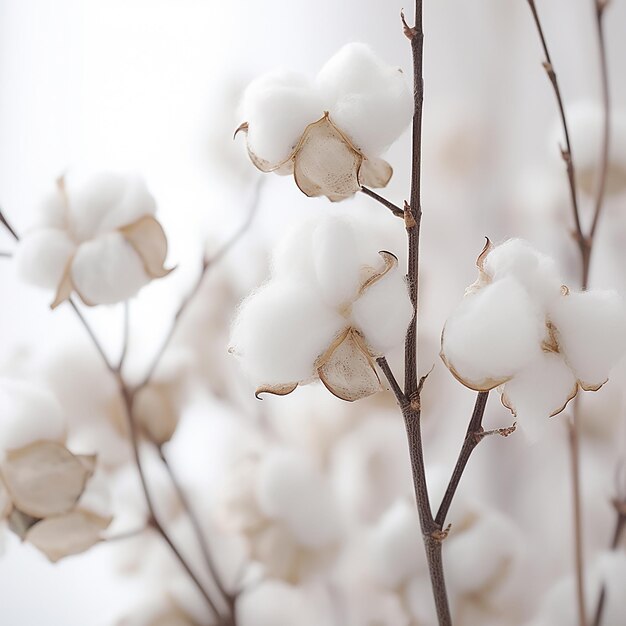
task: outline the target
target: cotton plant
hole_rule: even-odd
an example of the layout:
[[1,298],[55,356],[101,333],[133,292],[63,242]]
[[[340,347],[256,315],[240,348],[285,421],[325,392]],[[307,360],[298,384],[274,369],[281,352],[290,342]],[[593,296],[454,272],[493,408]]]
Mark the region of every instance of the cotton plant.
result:
[[453,375],[466,386],[477,391],[487,391],[498,388],[503,402],[518,419],[521,426],[532,432],[546,419],[561,412],[580,390],[597,391],[608,379],[611,369],[621,358],[626,348],[626,311],[623,299],[616,291],[600,290],[576,292],[563,285],[555,263],[522,240],[512,239],[494,247],[489,242],[478,259],[479,278],[466,291],[465,297],[447,320],[442,333],[441,356]]
[[22,540],[32,545],[53,562],[88,549],[101,540],[104,532],[111,522],[106,481],[97,471],[96,455],[74,454],[66,447],[67,432],[61,409],[54,397],[25,382],[3,378],[0,385],[0,393],[3,409],[0,437],[0,504],[2,517],[8,521],[9,528]]
[[409,124],[414,109],[411,90],[401,70],[381,61],[367,45],[352,42],[339,50],[323,67],[313,81],[294,72],[278,71],[257,78],[246,88],[241,107],[241,115],[245,122],[238,129],[246,132],[248,153],[253,164],[261,171],[293,176],[300,190],[308,196],[325,196],[334,202],[353,196],[363,186],[378,188],[387,186],[393,172],[392,167],[380,157]]
[[356,221],[331,215],[324,215],[289,233],[276,250],[271,278],[242,303],[233,326],[230,349],[238,358],[249,377],[256,385],[257,393],[290,394],[300,385],[319,380],[337,397],[349,401],[362,399],[383,389],[375,360],[402,345],[412,311],[405,280],[394,252],[372,248],[370,232]]
[[54,295],[51,307],[55,308],[76,293],[86,305],[113,304],[129,299],[153,279],[165,277],[171,270],[165,269],[164,264],[167,254],[167,240],[162,227],[155,217],[156,203],[142,179],[136,175],[101,173],[82,180],[69,175],[57,179],[56,189],[43,200],[38,221],[24,236],[19,243],[16,260],[18,273],[26,282],[52,291]]

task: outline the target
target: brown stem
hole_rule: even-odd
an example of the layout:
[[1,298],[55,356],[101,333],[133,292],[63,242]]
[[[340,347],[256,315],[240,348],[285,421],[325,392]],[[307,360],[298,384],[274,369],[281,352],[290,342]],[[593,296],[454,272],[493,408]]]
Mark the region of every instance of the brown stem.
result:
[[19,241],[19,237],[16,232],[7,220],[3,213],[1,207],[0,210],[0,222],[6,229],[11,236],[17,241]]
[[489,392],[478,392],[473,412],[460,453],[445,493],[435,518],[435,521],[439,528],[443,528],[448,512],[457,489],[470,457],[474,449],[482,439],[481,434],[483,432],[482,421],[487,403]]
[[382,196],[373,191],[366,187],[362,186],[360,190],[363,194],[368,196],[375,200],[387,208],[396,216],[402,218],[404,217],[404,211],[394,204]]
[[198,518],[183,488],[165,454],[163,446],[158,446],[158,452],[161,460],[170,478],[170,480],[181,503],[190,521],[199,544],[205,562],[219,592],[223,600],[227,605],[230,612],[234,615],[234,606],[237,595],[228,591],[223,584],[210,550],[204,533],[201,526]]
[[[624,503],[616,503],[616,508],[617,512],[616,523],[610,547],[612,551],[616,550],[620,542],[623,532],[626,528],[626,507],[624,507]],[[600,626],[601,624],[606,598],[606,584],[603,584],[599,596],[593,622],[593,626]]]
[[543,65],[554,91],[560,116],[565,139],[565,148],[561,147],[561,153],[566,166],[571,199],[571,206],[575,224],[575,237],[580,250],[588,245],[582,230],[577,195],[577,191],[572,149],[569,130],[562,97],[557,77],[548,48],[543,29],[536,7],[534,0],[527,0],[532,13],[539,36],[545,57]]
[[[401,12],[401,16],[405,34],[410,41],[412,52],[414,92],[414,108],[412,130],[412,164],[410,204],[405,203],[404,216],[408,239],[408,259],[407,278],[411,302],[413,306],[413,315],[408,328],[405,341],[405,387],[401,396],[395,391],[404,419],[411,463],[416,502],[430,575],[439,626],[451,626],[451,618],[444,576],[442,557],[442,544],[445,534],[433,519],[427,487],[421,432],[420,383],[418,379],[417,346],[417,328],[420,228],[422,211],[421,204],[422,115],[424,90],[423,79],[423,0],[415,0],[415,24],[410,28]],[[388,381],[394,389],[393,378]]]
[[135,464],[137,468],[142,488],[150,516],[150,523],[167,544],[177,560],[208,604],[215,619],[221,621],[221,616],[213,600],[175,544],[156,516],[154,504],[151,496],[139,450],[139,434],[137,425],[133,417],[134,394],[129,390],[119,373],[116,378],[122,398],[124,402],[126,416]]
[[130,321],[130,301],[125,301],[123,307],[123,333],[122,348],[118,363],[116,367],[116,372],[122,372],[128,350],[129,343]]
[[609,0],[593,0],[595,7],[596,24],[600,61],[600,65],[603,111],[603,126],[602,147],[600,160],[599,175],[596,193],[594,214],[589,236],[591,242],[595,235],[605,196],[610,148],[611,114],[607,55],[603,24],[603,15]]

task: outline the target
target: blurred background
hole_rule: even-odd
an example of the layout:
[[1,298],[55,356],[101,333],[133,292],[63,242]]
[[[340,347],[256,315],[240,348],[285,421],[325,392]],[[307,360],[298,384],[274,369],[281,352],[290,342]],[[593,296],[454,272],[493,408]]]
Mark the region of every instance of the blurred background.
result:
[[[169,263],[178,267],[170,276],[149,286],[132,302],[129,371],[138,375],[154,353],[180,301],[197,275],[203,250],[215,250],[244,222],[258,174],[247,161],[243,141],[233,141],[239,96],[249,79],[278,66],[313,75],[344,42],[366,41],[387,62],[411,72],[410,48],[400,28],[401,1],[320,0],[316,2],[177,0],[0,0],[0,205],[19,233],[28,228],[39,200],[60,173],[86,167],[140,171],[155,197],[170,244]],[[438,338],[446,317],[475,276],[475,259],[487,235],[494,241],[520,235],[559,260],[572,286],[576,286],[577,258],[571,239],[566,180],[555,141],[555,100],[541,65],[542,53],[525,0],[438,0],[425,3],[425,73],[421,357],[423,374],[436,364],[424,392],[427,462],[452,468],[475,397],[457,384],[438,359]],[[179,344],[197,340],[204,355],[197,371],[204,393],[185,413],[171,447],[172,458],[199,501],[225,479],[220,461],[226,448],[222,439],[236,420],[257,429],[259,420],[268,420],[287,442],[302,438],[303,413],[323,412],[322,421],[359,420],[382,412],[402,430],[391,397],[348,408],[316,387],[288,400],[289,411],[274,398],[257,408],[248,385],[226,355],[228,326],[237,302],[267,276],[267,255],[285,226],[326,208],[326,199],[306,199],[289,179],[267,175],[253,225],[207,282]],[[518,524],[525,537],[528,561],[519,624],[531,619],[550,583],[572,571],[569,476],[564,422],[554,421],[544,439],[531,447],[520,437],[485,441],[473,458],[461,488],[481,498]],[[113,624],[148,586],[141,576],[120,575],[119,552],[104,545],[55,565],[8,534],[0,568],[0,614],[6,626]],[[91,346],[66,307],[49,312],[49,295],[19,282],[9,260],[0,260],[0,370],[7,373],[65,369],[71,389],[73,354],[91,360]],[[583,403],[587,557],[608,543],[613,521],[609,500],[614,490],[613,475],[624,439],[622,391],[625,370],[622,366],[605,389]],[[547,0],[537,2],[566,103],[599,99],[599,64],[591,0]],[[599,234],[590,284],[625,289],[626,199],[610,196]],[[614,111],[625,107],[626,5],[614,0],[605,18]],[[410,140],[407,132],[385,156],[396,172],[384,195],[400,206],[409,193]],[[120,351],[123,313],[119,305],[86,312],[111,355]],[[364,196],[343,202],[338,210],[376,215],[384,210]],[[492,393],[486,420],[490,427],[510,425],[511,417]],[[0,250],[11,251],[13,241],[0,232]]]

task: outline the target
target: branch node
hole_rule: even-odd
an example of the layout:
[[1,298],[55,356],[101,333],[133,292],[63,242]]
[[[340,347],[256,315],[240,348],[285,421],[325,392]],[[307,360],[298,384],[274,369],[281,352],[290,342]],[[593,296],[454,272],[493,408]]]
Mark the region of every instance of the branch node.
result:
[[430,537],[439,543],[442,543],[448,536],[452,525],[448,523],[448,526],[444,529],[436,529],[430,533]]
[[626,500],[616,498],[612,500],[612,504],[615,510],[619,516],[626,517]]
[[404,204],[404,213],[405,227],[407,231],[415,228],[417,224],[412,212],[410,205],[405,201]]
[[485,431],[482,427],[479,431],[473,433],[477,443],[486,437],[494,435],[498,435],[502,437],[508,437],[516,431],[517,427],[517,423],[515,421],[511,426],[489,430]]

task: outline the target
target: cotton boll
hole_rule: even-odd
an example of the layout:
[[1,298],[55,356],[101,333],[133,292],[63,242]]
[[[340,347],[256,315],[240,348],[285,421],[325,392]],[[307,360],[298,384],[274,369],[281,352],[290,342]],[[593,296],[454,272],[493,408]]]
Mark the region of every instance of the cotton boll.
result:
[[545,330],[545,323],[528,294],[515,279],[507,278],[495,282],[466,297],[447,321],[442,336],[442,354],[448,366],[466,385],[478,390],[488,390],[503,382],[540,355],[540,346]]
[[435,626],[436,622],[435,613],[435,609],[430,578],[427,576],[413,578],[406,584],[403,595],[405,604],[408,608],[409,613],[419,626]]
[[371,554],[374,576],[385,586],[392,589],[397,587],[422,571],[425,566],[424,551],[418,517],[414,506],[404,499],[395,502],[391,507],[382,517],[373,531],[371,539]]
[[478,594],[482,592],[492,594],[504,586],[507,580],[513,573],[521,554],[521,537],[519,529],[508,519],[493,510],[479,515],[468,528],[456,533],[454,527],[444,547],[444,555],[447,565],[447,577],[452,594]]
[[400,597],[397,593],[383,592],[376,590],[364,590],[364,592],[355,596],[347,609],[348,615],[345,626],[361,626],[365,625],[378,626],[412,626],[412,622],[409,617]]
[[359,259],[357,255],[356,231],[351,225],[340,219],[329,216],[319,222],[313,233],[312,242],[317,282],[326,302],[331,306],[339,306],[347,303],[354,297],[358,289],[359,281]]
[[44,228],[27,234],[21,239],[17,248],[15,261],[18,273],[24,281],[40,287],[56,290],[61,281],[71,257],[74,252],[76,245],[64,231],[55,229]]
[[71,276],[76,290],[86,302],[97,304],[114,304],[128,299],[136,294],[140,288],[149,282],[142,259],[120,233],[113,232],[84,243],[78,248],[71,267]]
[[551,319],[557,330],[559,346],[568,364],[584,387],[591,388],[597,387],[606,381],[612,368],[623,355],[626,348],[626,311],[623,298],[613,291],[589,291],[591,292],[572,293],[559,299],[551,310]]
[[542,428],[546,426],[548,418],[562,410],[577,391],[577,384],[574,376],[568,366],[559,355],[549,352],[544,353],[515,375],[515,377],[504,385],[503,396],[503,402],[514,411],[520,427],[531,441],[537,438]]
[[413,109],[413,100],[411,90],[405,77],[399,69],[387,65],[377,58],[368,46],[358,43],[352,43],[345,46],[327,62],[318,75],[316,84],[324,98],[332,119],[366,154],[375,155],[382,153],[399,136],[409,123]]
[[369,347],[378,355],[384,355],[404,342],[405,335],[413,313],[413,308],[410,300],[407,286],[403,275],[397,268],[392,270],[385,276],[369,287],[365,291],[354,304],[352,310],[352,318],[358,329],[362,332]]
[[255,155],[272,164],[277,164],[289,157],[307,126],[321,118],[324,110],[323,106],[308,81],[298,74],[287,72],[274,72],[258,78],[248,86],[244,94],[241,109],[241,117],[248,125],[248,146]]
[[316,626],[321,623],[315,607],[300,588],[291,586],[277,581],[268,581],[245,592],[238,599],[236,609],[237,623],[243,626],[295,626]]
[[513,277],[526,289],[533,299],[544,304],[551,302],[560,295],[562,282],[555,264],[552,259],[540,253],[530,246],[527,242],[520,239],[510,239],[492,249],[487,256],[484,263],[484,270],[496,281],[505,277]]
[[235,321],[231,337],[232,350],[239,358],[244,368],[253,380],[262,385],[276,385],[309,380],[315,375],[315,361],[329,347],[333,339],[345,328],[345,321],[338,313],[321,303],[315,293],[303,285],[284,280],[275,280],[268,283],[250,296],[242,303]]
[[296,538],[302,545],[314,548],[320,548],[335,540],[339,533],[339,520],[330,486],[310,459],[291,450],[278,450],[266,456],[259,469],[257,487],[258,500],[261,508],[268,516],[284,520]]
[[61,408],[55,398],[47,392],[28,383],[7,378],[0,378],[0,385],[0,441],[0,453],[20,448],[37,441],[49,440],[61,443],[65,441],[66,430]]

